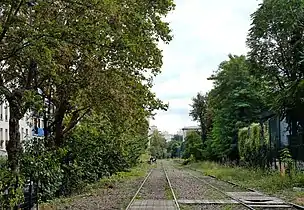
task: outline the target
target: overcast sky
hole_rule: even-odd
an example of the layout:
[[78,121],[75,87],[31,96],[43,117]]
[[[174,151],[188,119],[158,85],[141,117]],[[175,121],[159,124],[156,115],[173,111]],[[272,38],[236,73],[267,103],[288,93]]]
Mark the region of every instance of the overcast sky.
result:
[[173,134],[183,127],[198,124],[190,119],[189,114],[191,99],[198,92],[208,92],[212,87],[212,82],[207,79],[223,60],[226,60],[229,53],[238,55],[247,53],[245,42],[248,30],[250,27],[250,16],[257,8],[260,0],[176,0],[176,9],[167,18],[171,25],[174,37],[173,41],[168,45],[161,46],[163,50],[163,63],[162,72],[155,80],[155,85],[153,89],[157,96],[165,102],[169,102],[169,110],[166,112],[161,112],[156,115],[155,120],[150,121],[150,125],[156,125],[160,131],[167,131]]

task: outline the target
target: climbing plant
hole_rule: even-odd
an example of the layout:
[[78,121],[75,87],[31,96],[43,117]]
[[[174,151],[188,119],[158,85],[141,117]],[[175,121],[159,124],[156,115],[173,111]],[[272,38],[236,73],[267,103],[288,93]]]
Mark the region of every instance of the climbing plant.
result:
[[263,134],[261,129],[261,125],[256,123],[254,123],[247,127],[241,128],[238,132],[238,147],[240,158],[241,161],[247,165],[252,166],[256,166],[260,165],[260,166],[264,167],[267,162],[267,157],[270,150],[269,140],[268,133],[268,127],[267,123],[263,125]]

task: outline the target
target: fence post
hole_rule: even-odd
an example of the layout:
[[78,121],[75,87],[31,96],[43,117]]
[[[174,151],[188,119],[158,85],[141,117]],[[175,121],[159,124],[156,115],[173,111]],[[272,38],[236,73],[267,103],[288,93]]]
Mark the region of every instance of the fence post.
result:
[[30,177],[29,181],[30,179],[29,192],[29,210],[31,208],[32,202],[32,176],[30,176]]
[[38,195],[39,187],[39,179],[37,179],[36,190],[36,206],[37,210],[39,210],[39,206],[38,208],[39,202],[39,193]]
[[[17,191],[18,187],[18,175],[14,176],[16,177],[15,189],[15,193]],[[17,210],[18,210],[18,203],[17,206],[16,204],[14,208],[12,209]]]

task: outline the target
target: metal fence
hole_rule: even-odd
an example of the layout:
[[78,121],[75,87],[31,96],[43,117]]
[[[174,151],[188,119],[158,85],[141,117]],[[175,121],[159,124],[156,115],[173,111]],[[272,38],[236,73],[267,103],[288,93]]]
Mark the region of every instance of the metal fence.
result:
[[268,161],[270,166],[275,169],[281,169],[282,164],[280,158],[280,153],[283,148],[288,148],[290,152],[292,158],[296,164],[298,170],[304,170],[304,141],[303,137],[304,137],[301,133],[292,133],[291,136],[289,132],[287,136],[288,141],[288,145],[283,145],[281,137],[283,132],[288,132],[281,128],[280,124],[281,120],[277,117],[273,117],[268,120],[269,130],[269,138],[270,142],[269,153],[269,159]]

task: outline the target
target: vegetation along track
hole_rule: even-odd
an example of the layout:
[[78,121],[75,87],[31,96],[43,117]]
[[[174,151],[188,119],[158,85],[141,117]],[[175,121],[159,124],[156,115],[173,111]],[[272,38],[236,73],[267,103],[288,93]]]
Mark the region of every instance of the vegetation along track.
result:
[[157,164],[156,168],[151,169],[151,170],[147,175],[139,187],[135,194],[126,208],[126,210],[133,209],[171,209],[175,209],[179,210],[180,208],[178,203],[170,181],[167,174],[166,170],[162,163]]
[[[236,204],[240,204],[247,209],[266,209],[264,210],[273,209],[291,210],[296,209],[304,209],[304,207],[291,203],[282,201],[282,200],[277,198],[268,196],[252,189],[246,188],[229,181],[220,180],[213,176],[201,176],[201,173],[195,170],[191,169],[191,171],[186,171],[189,175],[201,181],[215,190],[235,201]],[[222,208],[225,209],[236,209],[233,207],[231,208]],[[200,209],[205,209],[204,207]]]

